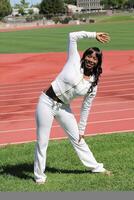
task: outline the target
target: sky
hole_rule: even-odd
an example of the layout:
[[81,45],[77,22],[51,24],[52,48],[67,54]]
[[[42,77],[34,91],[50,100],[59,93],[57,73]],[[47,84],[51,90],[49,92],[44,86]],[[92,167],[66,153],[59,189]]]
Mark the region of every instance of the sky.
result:
[[[27,0],[25,1],[31,4],[29,5],[34,5],[41,2],[41,0]],[[10,0],[11,5],[15,5],[16,3],[20,3],[20,0]]]

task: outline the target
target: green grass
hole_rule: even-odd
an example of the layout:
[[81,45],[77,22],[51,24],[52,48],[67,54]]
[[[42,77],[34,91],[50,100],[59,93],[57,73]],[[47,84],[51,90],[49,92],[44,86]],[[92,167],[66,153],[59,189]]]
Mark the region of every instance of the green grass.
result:
[[48,149],[47,166],[46,173],[48,177],[46,185],[36,185],[33,180],[33,169],[34,151],[35,143],[7,146],[0,149],[0,191],[55,191],[134,191],[134,165],[133,161],[134,151],[134,133],[122,133],[122,134],[100,135],[102,136],[87,137],[86,141],[90,147],[96,158],[98,162],[103,162],[106,168],[112,171],[113,175],[110,177],[100,174],[93,174],[88,171],[88,169],[83,166],[76,155],[71,145],[68,140],[50,141]]
[[96,13],[92,14],[94,13],[90,14],[82,14],[80,15],[76,14],[76,17],[81,19],[84,18],[95,19],[96,23],[108,22],[112,23],[110,22],[119,22],[130,21],[134,21],[134,17],[133,13],[125,12],[118,12],[120,13],[115,13],[111,15],[107,15],[105,14],[104,16],[103,12],[101,15]]
[[89,47],[90,46],[98,46],[102,49],[109,50],[130,50],[134,49],[134,23],[129,21],[127,22],[122,22],[102,23],[98,23],[86,25],[80,25],[56,28],[45,28],[30,30],[1,33],[0,34],[0,53],[25,53],[32,52],[30,53],[45,52],[62,52],[67,50],[67,41],[68,33],[72,31],[78,31],[82,30],[89,31],[107,32],[110,34],[111,38],[111,42],[107,44],[101,44],[99,43],[95,40],[88,40],[90,39],[81,40],[78,44],[79,50],[83,50]]
[[96,21],[97,22],[102,22],[100,23],[104,22],[102,23],[106,22],[110,22],[108,23],[115,22],[120,22],[129,21],[127,22],[132,21],[134,21],[134,15],[130,14],[123,15],[125,14],[121,13],[120,14],[116,14],[111,16],[99,16],[93,17]]

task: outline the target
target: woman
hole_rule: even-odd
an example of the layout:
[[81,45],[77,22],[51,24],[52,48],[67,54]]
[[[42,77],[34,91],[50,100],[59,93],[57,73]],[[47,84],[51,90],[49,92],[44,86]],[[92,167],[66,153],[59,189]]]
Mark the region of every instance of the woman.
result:
[[[54,117],[58,121],[67,134],[81,162],[93,172],[104,173],[108,175],[111,173],[104,168],[102,163],[98,163],[87,145],[84,139],[84,133],[86,125],[89,112],[91,107],[92,101],[96,94],[99,77],[102,72],[101,63],[102,65],[102,54],[100,50],[96,47],[90,48],[86,50],[81,59],[78,52],[77,47],[77,40],[84,38],[97,39],[100,43],[105,43],[109,42],[110,38],[107,33],[100,33],[92,32],[81,31],[77,32],[73,32],[69,34],[68,58],[61,72],[51,84],[51,86],[45,91],[41,94],[37,108],[36,116],[37,128],[37,142],[35,154],[34,170],[34,174],[36,183],[41,184],[45,183],[46,179],[45,171],[46,165],[46,153],[49,139],[50,131]],[[71,110],[70,105],[70,101],[79,96],[85,96],[82,104],[80,120],[79,126]]]

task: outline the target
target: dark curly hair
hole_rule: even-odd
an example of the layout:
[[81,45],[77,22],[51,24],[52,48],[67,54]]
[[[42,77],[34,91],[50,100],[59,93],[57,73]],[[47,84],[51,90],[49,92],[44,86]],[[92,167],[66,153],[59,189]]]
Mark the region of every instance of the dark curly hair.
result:
[[84,52],[82,57],[81,60],[81,67],[84,68],[85,61],[85,57],[89,55],[90,55],[95,52],[96,56],[98,60],[98,62],[96,66],[94,67],[91,75],[94,75],[94,79],[95,77],[94,81],[91,86],[89,90],[89,92],[92,92],[94,86],[95,87],[97,85],[99,80],[100,74],[102,74],[102,66],[101,68],[102,62],[102,54],[101,50],[97,47],[93,47],[89,48]]

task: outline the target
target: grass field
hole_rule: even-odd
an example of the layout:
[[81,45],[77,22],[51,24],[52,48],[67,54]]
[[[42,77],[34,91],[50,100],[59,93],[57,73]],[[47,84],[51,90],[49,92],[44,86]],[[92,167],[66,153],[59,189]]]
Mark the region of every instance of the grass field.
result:
[[100,174],[92,174],[81,164],[68,140],[50,141],[48,152],[48,156],[46,173],[48,177],[47,184],[39,186],[34,183],[33,178],[33,161],[34,143],[19,145],[8,146],[1,149],[0,154],[0,166],[0,191],[134,191],[134,166],[133,162],[134,148],[134,133],[124,133],[122,134],[118,134],[104,135],[85,138],[98,161],[103,162],[106,168],[112,171],[113,175],[110,177]]
[[57,28],[45,28],[30,30],[17,31],[13,32],[0,33],[0,53],[13,53],[42,52],[62,52],[67,50],[67,41],[68,33],[72,31],[78,31],[82,30],[89,31],[107,32],[110,34],[111,38],[111,42],[108,44],[103,45],[94,40],[90,40],[86,39],[81,41],[78,45],[80,50],[84,50],[86,48],[90,46],[98,46],[102,49],[109,50],[123,50],[134,49],[134,25],[133,21],[126,21],[124,22],[100,23],[85,25],[69,26]]
[[123,21],[122,22],[127,21],[131,22],[129,21],[134,21],[134,15],[131,13],[125,13],[125,14],[122,12],[119,13],[115,13],[114,15],[108,16],[105,15],[104,17],[104,15],[100,16],[93,16],[94,20],[95,19],[97,23],[99,22],[103,23],[101,22],[111,22],[109,23],[114,22],[119,22]]
[[[35,143],[8,146],[0,148],[0,191],[134,191],[134,164],[133,160],[134,152],[134,133],[120,133],[122,134],[103,135],[86,138],[86,140],[94,154],[97,160],[104,163],[106,168],[112,171],[113,175],[109,177],[99,174],[92,174],[81,164],[68,140],[51,141],[48,150],[47,168],[46,173],[48,177],[47,184],[40,186],[36,185],[33,180],[33,171],[34,149]],[[105,31],[110,33],[112,39],[110,43],[105,45],[99,44],[100,48],[107,50],[129,50],[134,49],[134,22],[113,22],[111,23],[101,23],[78,26],[72,26],[60,28],[48,28],[32,30],[11,32],[5,33],[0,33],[0,53],[15,53],[38,52],[47,52],[66,51],[67,45],[67,34],[71,31],[85,30],[90,31]],[[80,42],[79,47],[80,50],[87,48],[87,40],[85,40]],[[89,46],[98,46],[97,42],[90,40]]]

